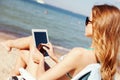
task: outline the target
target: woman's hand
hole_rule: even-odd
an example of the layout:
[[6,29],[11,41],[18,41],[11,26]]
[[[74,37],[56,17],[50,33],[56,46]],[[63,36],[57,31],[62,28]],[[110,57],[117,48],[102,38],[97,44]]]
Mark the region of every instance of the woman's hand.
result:
[[47,51],[48,54],[51,58],[52,59],[57,63],[58,63],[58,59],[56,55],[54,53],[53,47],[51,43],[50,42],[46,44],[42,44],[44,45],[48,47],[49,48],[47,48],[43,46],[43,49]]
[[42,61],[44,61],[44,57],[40,51],[36,48],[34,48],[34,51],[32,55],[33,61],[38,64]]
[[11,50],[11,45],[10,47],[11,43],[11,40],[7,40],[9,41],[5,41],[0,43],[2,47],[3,46],[9,53]]

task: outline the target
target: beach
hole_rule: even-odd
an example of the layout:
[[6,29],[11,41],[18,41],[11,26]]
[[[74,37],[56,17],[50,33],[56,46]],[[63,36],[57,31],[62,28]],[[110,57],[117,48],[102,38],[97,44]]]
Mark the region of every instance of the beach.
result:
[[[0,3],[0,42],[4,42],[4,41],[12,39],[16,39],[22,37],[28,36],[32,34],[31,31],[33,29],[47,29],[48,33],[49,40],[54,46],[53,45],[56,54],[59,57],[69,52],[69,50],[70,50],[75,47],[79,47],[88,48],[91,44],[91,39],[88,38],[84,35],[85,31],[85,25],[86,15],[74,13],[70,11],[59,8],[46,4],[44,4],[44,5],[37,2],[37,0],[1,0]],[[4,46],[0,45],[0,80],[5,80],[8,78],[11,71],[14,67],[16,60],[20,51],[18,50],[20,49],[13,48],[10,53],[9,51],[8,53]],[[52,60],[47,58],[46,61],[51,67],[55,64]],[[120,80],[120,76],[117,72],[116,75],[116,80]]]

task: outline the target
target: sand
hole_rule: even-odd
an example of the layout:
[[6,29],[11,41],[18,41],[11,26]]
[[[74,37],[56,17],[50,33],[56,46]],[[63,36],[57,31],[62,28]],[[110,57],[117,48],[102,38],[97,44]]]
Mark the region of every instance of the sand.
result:
[[[9,54],[7,51],[1,44],[0,46],[0,80],[6,80],[8,77],[12,68],[13,68],[13,65],[15,65],[15,61],[17,57],[18,53],[17,55],[18,50],[17,49],[13,49]],[[10,34],[5,33],[1,32],[0,33],[0,42],[5,41],[9,39],[13,39],[17,38],[17,37]]]

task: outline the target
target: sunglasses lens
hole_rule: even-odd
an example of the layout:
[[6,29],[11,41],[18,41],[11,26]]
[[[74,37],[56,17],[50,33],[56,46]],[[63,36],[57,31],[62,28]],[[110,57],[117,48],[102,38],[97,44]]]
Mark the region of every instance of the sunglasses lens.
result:
[[89,18],[87,16],[86,19],[85,23],[86,27],[89,21]]

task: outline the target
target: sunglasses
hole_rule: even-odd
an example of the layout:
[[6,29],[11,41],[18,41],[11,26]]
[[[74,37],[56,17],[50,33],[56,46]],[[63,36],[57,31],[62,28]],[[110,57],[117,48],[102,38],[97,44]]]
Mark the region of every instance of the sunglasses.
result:
[[91,23],[93,22],[89,20],[89,17],[86,17],[85,25],[87,26],[90,22]]

